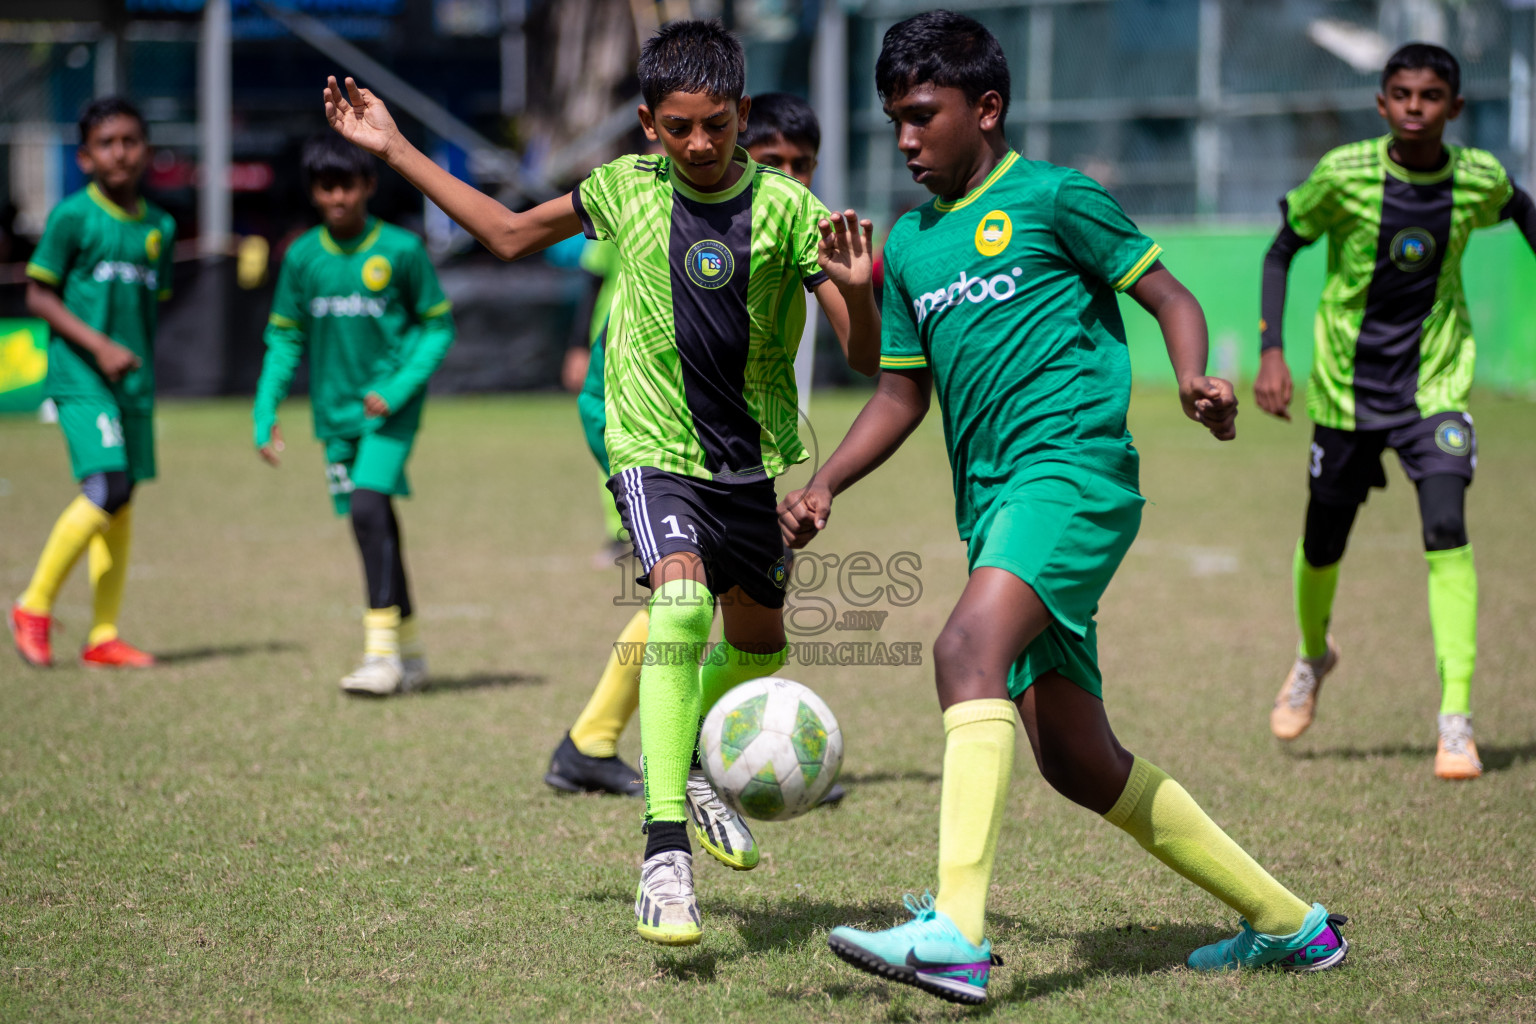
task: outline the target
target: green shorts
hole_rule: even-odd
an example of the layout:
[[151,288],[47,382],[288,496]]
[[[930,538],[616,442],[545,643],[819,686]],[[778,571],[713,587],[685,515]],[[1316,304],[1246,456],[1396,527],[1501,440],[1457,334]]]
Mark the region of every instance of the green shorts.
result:
[[415,439],[415,431],[386,433],[382,430],[355,438],[332,438],[324,441],[327,481],[336,515],[349,514],[351,493],[358,488],[394,496],[409,496],[411,492],[405,470]]
[[1042,674],[1054,669],[1093,695],[1102,698],[1102,677],[1097,661],[1095,614],[1099,601],[1139,529],[1143,500],[1134,483],[1065,463],[1041,463],[1025,468],[981,519],[971,537],[968,554],[970,571],[986,566],[1006,570],[1030,585],[1055,620],[1020,656],[1010,672],[1009,693],[1016,699]]
[[157,474],[153,418],[151,414],[123,414],[116,403],[107,399],[84,398],[56,398],[60,425],[68,448],[74,477],[78,480],[97,473],[126,472],[133,483],[154,479]]

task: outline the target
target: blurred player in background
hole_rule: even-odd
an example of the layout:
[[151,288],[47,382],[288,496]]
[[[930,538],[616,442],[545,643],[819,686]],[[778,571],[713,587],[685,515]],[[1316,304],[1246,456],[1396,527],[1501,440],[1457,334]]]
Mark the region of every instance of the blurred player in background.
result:
[[1459,64],[1440,46],[1416,43],[1399,48],[1386,65],[1377,102],[1390,134],[1337,148],[1323,157],[1310,177],[1281,201],[1284,223],[1263,263],[1261,367],[1254,391],[1260,408],[1287,421],[1293,385],[1283,354],[1282,324],[1288,267],[1299,248],[1328,238],[1328,276],[1315,323],[1314,361],[1306,402],[1315,425],[1309,458],[1310,498],[1294,561],[1294,594],[1301,649],[1271,711],[1271,731],[1282,740],[1296,739],[1313,721],[1321,683],[1339,659],[1328,628],[1342,557],[1359,508],[1373,488],[1387,486],[1381,455],[1391,447],[1417,490],[1428,569],[1429,613],[1442,691],[1434,772],[1443,779],[1470,779],[1482,774],[1471,726],[1470,690],[1476,656],[1477,580],[1464,517],[1465,493],[1476,467],[1476,435],[1468,409],[1475,353],[1460,264],[1472,230],[1512,219],[1536,249],[1536,207],[1489,152],[1443,144],[1444,128],[1462,111]]
[[402,540],[392,498],[411,494],[405,470],[421,419],[428,381],[455,339],[450,306],[420,239],[369,214],[366,206],[377,185],[373,159],[329,131],[305,143],[302,170],[322,223],[295,240],[284,257],[266,333],[267,350],[254,404],[254,443],[262,459],[277,467],[284,444],[276,413],[301,358],[308,352],[314,433],[324,446],[327,478],[336,514],[349,515],[362,560],[367,600],[362,663],[339,684],[348,693],[383,695],[412,690],[426,682],[426,662],[403,560]]
[[147,202],[138,191],[150,156],[144,120],[136,107],[119,97],[94,100],[82,114],[77,162],[92,182],[60,203],[51,213],[43,235],[28,265],[27,309],[51,327],[46,394],[56,402],[73,472],[83,491],[64,511],[50,533],[27,589],[9,611],[8,620],[20,655],[33,666],[51,666],[50,616],[59,588],[87,547],[94,620],[80,659],[92,667],[147,667],[155,659],[119,638],[117,625],[127,573],[132,531],[131,497],[137,484],[157,476],[154,434],[154,342],[159,302],[171,296],[173,221],[167,212]]
[[[622,285],[610,318],[605,372],[606,444],[613,491],[652,591],[647,650],[639,694],[647,841],[635,903],[637,932],[648,941],[681,946],[703,938],[686,823],[693,818],[702,847],[737,870],[755,867],[760,855],[750,831],[691,767],[701,716],[721,693],[782,666],[787,650],[782,613],[787,572],[775,514],[774,478],[807,456],[799,439],[792,357],[799,333],[784,322],[786,291],[813,289],[854,368],[872,373],[878,361],[878,313],[869,281],[872,227],[851,215],[829,213],[800,183],[756,163],[735,143],[748,113],[743,49],[717,22],[675,21],[643,45],[637,71],[645,101],[638,113],[648,137],[661,142],[666,156],[627,156],[596,169],[571,193],[518,214],[437,166],[403,137],[378,97],[348,80],[345,90],[331,78],[325,93],[327,119],[343,136],[379,155],[502,259],[517,259],[578,233],[618,244]],[[726,637],[700,665],[718,602]]]
[[1021,716],[1038,767],[1053,789],[1128,833],[1157,859],[1243,915],[1237,936],[1192,951],[1187,962],[1199,971],[1279,964],[1293,970],[1320,970],[1342,962],[1347,949],[1334,916],[1292,894],[1239,847],[1169,774],[1121,746],[1106,717],[1094,619],[1098,602],[1140,527],[1139,458],[1126,427],[1132,374],[1116,294],[1126,294],[1156,318],[1177,377],[1183,411],[1223,441],[1235,437],[1236,400],[1229,382],[1206,375],[1207,329],[1202,307],[1159,261],[1160,247],[1140,232],[1103,187],[1076,171],[1020,158],[1004,141],[1011,73],[997,39],[970,17],[941,10],[900,22],[885,34],[875,80],[909,171],[936,198],[901,218],[887,239],[881,381],[846,437],[808,485],[780,504],[786,540],[800,547],[826,525],[834,497],[884,462],[923,420],[936,387],[954,479],[957,525],[968,546],[969,580],[932,651],[945,734],[936,898],[906,898],[914,919],[885,931],[834,928],[828,945],[857,968],[968,1005],[985,1002],[993,949],[984,935],[986,905]]
[[[570,792],[594,791],[636,796],[644,794],[639,773],[615,755],[618,738],[638,707],[640,663],[617,652],[634,650],[647,639],[647,611],[641,607],[623,630],[589,701],[555,751],[544,779],[551,787]],[[752,98],[752,108],[737,141],[757,163],[783,171],[809,189],[816,168],[820,137],[819,121],[807,101],[786,93],[769,93]],[[591,359],[578,400],[585,437],[606,478],[609,464],[603,441],[604,427],[603,365],[609,301],[599,292],[594,317],[604,318],[591,346]],[[592,242],[583,257],[583,267],[605,272],[603,291],[608,291],[617,279],[617,248],[608,242]],[[797,288],[791,297],[790,325],[804,322],[806,315],[805,291]],[[820,803],[836,805],[846,794],[842,784],[835,784]],[[607,506],[618,515],[610,497]],[[588,256],[598,249],[589,266]]]

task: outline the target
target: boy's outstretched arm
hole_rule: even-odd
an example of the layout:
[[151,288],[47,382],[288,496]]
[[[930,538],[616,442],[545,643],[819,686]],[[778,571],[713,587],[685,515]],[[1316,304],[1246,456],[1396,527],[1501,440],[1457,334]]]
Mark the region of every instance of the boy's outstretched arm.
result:
[[779,506],[781,532],[786,543],[795,548],[803,548],[827,523],[833,498],[888,459],[925,417],[929,405],[932,381],[931,369],[883,370],[875,392],[835,451],[805,487],[786,496]]
[[496,256],[504,260],[514,260],[543,249],[583,230],[569,193],[518,215],[491,197],[448,173],[415,147],[400,132],[384,103],[369,90],[360,88],[351,77],[346,78],[344,90],[331,75],[323,94],[326,117],[333,129],[359,147],[383,159]]
[[1287,224],[1283,223],[1264,259],[1261,290],[1261,367],[1255,383],[1255,398],[1261,410],[1287,421],[1291,419],[1288,409],[1293,393],[1293,382],[1283,354],[1283,319],[1289,268],[1296,253],[1310,243]]
[[1221,378],[1207,376],[1208,335],[1205,317],[1197,299],[1158,261],[1127,292],[1158,321],[1178,382],[1181,403],[1187,416],[1207,427],[1218,440],[1232,440],[1236,435],[1235,422],[1237,404],[1231,383]]
[[818,221],[821,236],[817,261],[829,279],[814,289],[817,300],[826,313],[851,368],[866,376],[873,376],[879,369],[880,343],[880,315],[873,288],[873,232],[871,220],[859,220],[855,211],[850,209]]

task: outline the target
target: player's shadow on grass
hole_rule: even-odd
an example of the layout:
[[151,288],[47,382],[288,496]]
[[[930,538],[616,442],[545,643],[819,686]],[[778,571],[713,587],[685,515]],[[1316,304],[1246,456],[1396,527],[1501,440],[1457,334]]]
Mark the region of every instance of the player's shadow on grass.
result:
[[919,770],[909,771],[879,771],[859,773],[840,773],[837,781],[844,784],[862,786],[898,782],[912,782],[939,783],[942,778],[938,772]]
[[994,947],[1006,958],[1007,946],[1023,943],[1044,943],[1070,937],[1076,959],[1083,963],[1079,968],[1039,975],[1014,970],[1008,988],[989,999],[987,1015],[1014,1003],[1045,998],[1058,993],[1081,988],[1099,979],[1138,976],[1184,966],[1190,952],[1199,947],[1231,936],[1231,929],[1218,926],[1163,923],[1156,925],[1113,926],[1074,933],[1053,933],[1045,929],[1025,927],[1012,935],[1000,928]]
[[533,686],[543,685],[547,681],[544,676],[512,672],[480,672],[446,677],[432,677],[417,696],[423,697],[490,688]]
[[302,650],[301,645],[284,641],[266,641],[262,642],[238,643],[213,646],[204,646],[155,653],[155,658],[160,665],[165,666],[192,663],[211,660],[239,658],[257,654],[278,654]]
[[[1361,760],[1384,758],[1432,759],[1436,753],[1436,746],[1421,744],[1389,744],[1370,748],[1339,747],[1316,750],[1294,750],[1285,748],[1289,757],[1299,760]],[[1478,745],[1478,751],[1485,773],[1501,771],[1536,759],[1536,742],[1516,745]]]

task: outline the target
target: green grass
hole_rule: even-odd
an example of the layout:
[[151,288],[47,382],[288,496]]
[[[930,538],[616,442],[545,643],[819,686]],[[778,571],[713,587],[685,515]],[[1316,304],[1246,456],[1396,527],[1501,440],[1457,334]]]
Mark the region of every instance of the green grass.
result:
[[[1479,396],[1480,476],[1468,502],[1481,573],[1482,649],[1474,698],[1486,776],[1454,785],[1431,777],[1437,700],[1414,501],[1398,470],[1362,514],[1344,570],[1334,625],[1345,659],[1326,689],[1318,725],[1287,750],[1268,737],[1266,712],[1293,651],[1288,568],[1305,501],[1306,427],[1264,421],[1247,405],[1238,443],[1221,447],[1179,417],[1170,396],[1148,393],[1132,409],[1149,501],[1142,532],[1100,609],[1109,712],[1125,743],[1174,774],[1234,836],[1297,892],[1353,917],[1348,968],[1316,976],[1198,976],[1179,966],[1191,947],[1233,931],[1236,915],[1166,871],[1119,831],[1051,793],[1021,751],[993,887],[991,937],[1007,964],[993,973],[991,1006],[968,1012],[852,971],[825,949],[829,927],[894,922],[902,892],[933,884],[942,735],[928,667],[794,669],[839,712],[847,739],[845,806],[758,830],[766,852],[760,869],[740,876],[704,859],[696,870],[707,930],[703,945],[672,953],[637,939],[630,911],[641,843],[637,802],[556,796],[540,780],[550,750],[583,702],[626,608],[612,606],[620,574],[589,567],[600,529],[600,494],[569,400],[547,397],[434,401],[411,471],[418,497],[403,506],[406,541],[438,688],[388,702],[343,699],[335,684],[360,649],[361,580],[347,528],[330,514],[317,447],[302,440],[305,413],[291,409],[288,464],[274,473],[250,454],[247,410],[239,403],[166,404],[161,413],[161,481],[141,491],[125,635],[163,655],[163,668],[133,675],[26,670],[6,651],[0,668],[0,1020],[542,1020],[707,1021],[1030,1020],[1536,1020],[1536,630],[1531,630],[1536,490],[1536,405]],[[922,598],[859,638],[932,642],[964,580],[936,415],[886,468],[841,500],[820,551],[919,554]],[[51,522],[73,493],[58,431],[25,420],[0,422],[0,584],[19,593]],[[89,623],[89,595],[80,569],[62,594],[60,652],[69,656]],[[857,400],[818,396],[816,421],[823,446],[842,436]]]

